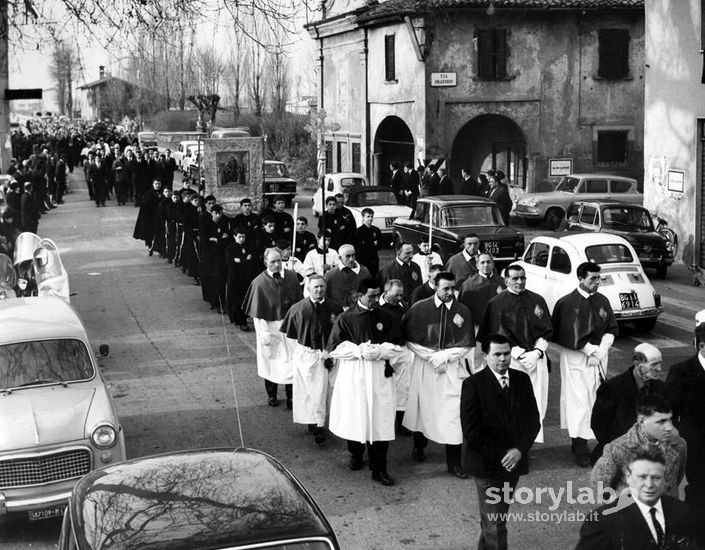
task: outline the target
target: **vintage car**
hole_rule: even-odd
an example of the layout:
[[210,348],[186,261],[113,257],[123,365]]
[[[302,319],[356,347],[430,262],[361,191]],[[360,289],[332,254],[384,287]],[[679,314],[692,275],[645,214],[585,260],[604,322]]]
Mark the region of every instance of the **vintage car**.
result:
[[580,200],[600,200],[605,199],[638,204],[643,204],[643,195],[637,191],[637,180],[621,176],[605,174],[572,174],[563,177],[553,191],[529,193],[518,196],[514,210],[514,215],[526,219],[527,223],[544,221],[551,230],[557,228],[563,219],[568,208],[573,202]]
[[665,238],[656,231],[649,211],[642,206],[619,202],[607,201],[579,201],[570,206],[566,214],[566,230],[573,232],[581,231],[602,232],[620,235],[630,242],[636,251],[642,265],[646,268],[655,268],[657,277],[666,278],[668,268],[674,263],[673,245]]
[[442,195],[420,198],[412,216],[405,219],[397,218],[393,225],[394,243],[404,241],[415,244],[430,235],[433,247],[442,257],[444,261],[461,250],[464,236],[469,233],[477,234],[481,242],[481,250],[491,253],[499,265],[506,265],[520,256],[524,248],[524,237],[522,233],[505,225],[495,202],[485,198],[459,195]]
[[394,221],[398,218],[408,218],[411,213],[411,207],[404,205],[399,205],[396,196],[391,188],[384,186],[361,186],[348,189],[344,193],[347,197],[346,207],[352,212],[357,228],[362,224],[362,209],[371,208],[375,215],[373,224],[379,228],[388,243],[392,243]]
[[633,322],[638,330],[649,331],[655,326],[658,316],[663,310],[660,297],[648,279],[633,247],[627,240],[620,236],[606,233],[583,233],[575,234],[565,233],[558,237],[540,236],[531,240],[519,263],[524,267],[527,277],[526,288],[543,295],[552,313],[557,300],[575,289],[578,283],[576,272],[578,265],[587,261],[595,262],[602,267],[599,291],[607,297],[619,322]]
[[[370,186],[367,177],[362,174],[353,172],[339,172],[341,173],[325,174],[323,181],[326,197],[342,193],[347,189],[360,186]],[[312,199],[312,209],[314,216],[320,216],[324,209],[323,198],[323,192],[320,188],[314,195]]]
[[248,127],[240,126],[241,127],[227,128],[220,128],[213,131],[211,135],[211,139],[218,139],[238,137],[251,137],[251,133]]
[[125,457],[124,436],[111,395],[102,377],[83,324],[77,314],[64,299],[50,296],[0,300],[0,399],[0,514],[26,513],[30,520],[60,516],[77,480],[100,466],[122,461]]
[[264,163],[264,170],[263,201],[265,205],[271,205],[273,199],[277,196],[283,196],[286,202],[286,207],[290,207],[296,195],[297,187],[297,181],[290,177],[286,166],[282,161],[266,160]]
[[157,138],[155,132],[149,131],[142,131],[137,134],[139,144],[142,149],[151,148],[157,147]]
[[340,546],[329,523],[308,492],[291,472],[269,455],[252,449],[211,449],[186,451],[135,459],[92,472],[77,483],[64,517],[59,543],[59,550],[159,549],[178,550],[258,549],[283,550],[338,550]]
[[196,156],[199,151],[203,153],[203,145],[202,141],[196,140],[184,140],[186,141],[181,141],[176,149],[173,153],[173,157],[179,169],[188,174],[190,167],[190,165],[196,161]]

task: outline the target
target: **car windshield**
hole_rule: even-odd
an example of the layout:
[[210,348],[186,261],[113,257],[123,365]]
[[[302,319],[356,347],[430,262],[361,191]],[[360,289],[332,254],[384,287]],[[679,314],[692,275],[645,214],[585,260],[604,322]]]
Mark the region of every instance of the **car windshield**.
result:
[[94,371],[89,352],[84,343],[75,339],[58,339],[16,343],[0,346],[0,389],[8,389],[52,383],[58,383],[85,380],[93,377]]
[[398,201],[396,196],[393,191],[382,190],[380,191],[368,191],[356,193],[351,195],[349,201],[350,206],[366,207],[388,205],[397,205]]
[[275,164],[265,163],[265,177],[289,177],[287,169],[285,165],[276,163]]
[[441,210],[441,226],[445,228],[469,226],[504,225],[496,207],[482,204],[483,205],[462,205],[446,207]]
[[356,186],[365,185],[365,181],[361,178],[341,178],[340,182],[342,187],[344,188],[348,188]]
[[634,259],[630,251],[625,245],[616,243],[614,244],[605,244],[586,247],[585,253],[588,260],[598,264],[619,263],[630,263],[634,261]]
[[580,181],[578,178],[571,177],[565,176],[561,180],[556,187],[555,190],[558,191],[570,192],[573,193],[578,185]]
[[615,206],[616,207],[606,207],[603,211],[603,226],[621,230],[646,232],[654,230],[653,224],[649,212],[643,208]]

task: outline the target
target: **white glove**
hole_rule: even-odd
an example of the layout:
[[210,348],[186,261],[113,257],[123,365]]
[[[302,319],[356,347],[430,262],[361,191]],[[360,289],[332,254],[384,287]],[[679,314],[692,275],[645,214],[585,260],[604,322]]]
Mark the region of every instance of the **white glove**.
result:
[[260,338],[260,342],[262,346],[267,347],[271,346],[271,335],[269,334],[263,334]]
[[432,354],[429,361],[436,372],[439,372],[439,368],[444,367],[441,372],[445,372],[447,369],[448,354],[445,350],[441,350]]
[[364,343],[360,345],[360,354],[362,359],[374,361],[375,360],[379,360],[380,355],[380,351],[377,345],[369,343]]
[[519,360],[520,356],[521,356],[526,353],[525,349],[519,346],[515,346],[511,348],[511,357],[515,359]]
[[519,361],[526,370],[531,371],[536,369],[538,361],[541,357],[541,353],[537,350],[526,351],[521,357],[520,355]]

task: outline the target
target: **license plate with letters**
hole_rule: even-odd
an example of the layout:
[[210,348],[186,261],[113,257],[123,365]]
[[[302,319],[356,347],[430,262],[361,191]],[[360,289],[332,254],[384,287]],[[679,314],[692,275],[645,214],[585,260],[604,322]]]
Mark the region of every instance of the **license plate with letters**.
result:
[[28,517],[30,521],[34,521],[48,519],[63,516],[65,508],[64,506],[57,506],[53,507],[40,510],[32,510],[28,512]]
[[630,293],[620,293],[619,297],[622,309],[636,309],[640,308],[640,305],[638,297],[634,291]]
[[493,255],[497,255],[499,253],[500,249],[500,243],[496,241],[488,241],[484,243],[484,251]]

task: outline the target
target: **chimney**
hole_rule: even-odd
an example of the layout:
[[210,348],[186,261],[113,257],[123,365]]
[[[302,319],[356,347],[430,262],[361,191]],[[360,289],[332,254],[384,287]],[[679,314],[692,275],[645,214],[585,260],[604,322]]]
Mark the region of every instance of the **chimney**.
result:
[[99,77],[102,79],[105,75],[105,67],[104,65],[100,65],[99,68]]

